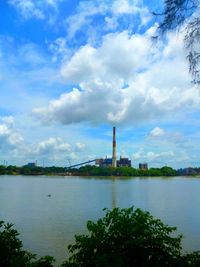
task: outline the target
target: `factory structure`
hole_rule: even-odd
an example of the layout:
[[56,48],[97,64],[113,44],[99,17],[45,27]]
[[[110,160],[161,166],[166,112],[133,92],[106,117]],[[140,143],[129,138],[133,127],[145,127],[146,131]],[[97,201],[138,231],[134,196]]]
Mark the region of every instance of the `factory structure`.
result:
[[108,158],[106,157],[105,159],[101,158],[102,159],[97,159],[95,163],[101,167],[114,167],[112,168],[121,167],[131,167],[131,160],[128,159],[120,156],[120,159],[117,160],[117,158],[116,153],[117,155],[116,148],[116,127],[113,127],[113,133],[112,150],[112,158]]
[[148,164],[146,163],[139,163],[139,169],[144,170],[148,170]]
[[[118,158],[117,160],[117,152],[116,133],[116,127],[113,127],[113,131],[112,148],[112,156],[113,157],[109,158],[107,156],[104,158],[92,159],[76,164],[66,167],[66,169],[76,168],[87,164],[95,164],[102,168],[113,167],[113,168],[120,167],[132,167],[131,161],[129,158],[120,156],[119,160]],[[148,163],[139,163],[139,169],[145,171],[149,170],[148,169]],[[34,162],[30,162],[23,166],[26,166],[32,168],[37,167],[37,160]],[[5,160],[4,159],[4,164],[6,164]]]

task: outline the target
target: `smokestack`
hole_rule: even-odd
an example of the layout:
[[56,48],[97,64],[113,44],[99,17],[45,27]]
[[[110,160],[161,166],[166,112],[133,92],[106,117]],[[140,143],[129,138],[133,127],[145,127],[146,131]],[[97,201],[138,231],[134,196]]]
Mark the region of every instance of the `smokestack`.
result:
[[117,166],[116,161],[116,127],[113,127],[113,144],[112,159],[112,167],[116,168],[115,167]]

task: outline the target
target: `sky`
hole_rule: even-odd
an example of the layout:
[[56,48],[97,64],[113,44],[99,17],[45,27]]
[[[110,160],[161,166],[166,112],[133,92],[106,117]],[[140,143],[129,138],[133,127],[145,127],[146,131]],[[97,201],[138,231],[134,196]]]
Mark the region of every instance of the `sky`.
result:
[[39,166],[67,166],[91,159],[110,157],[112,153],[112,127],[117,126],[117,156],[128,157],[132,160],[132,165],[137,168],[139,162],[147,162],[150,167],[160,167],[166,165],[176,168],[192,166],[200,166],[199,159],[200,150],[199,146],[200,128],[198,121],[200,113],[200,89],[191,83],[183,40],[185,31],[170,32],[156,43],[151,40],[155,34],[158,22],[151,13],[162,10],[163,1],[120,0],[0,0],[0,164],[20,165],[36,161]]

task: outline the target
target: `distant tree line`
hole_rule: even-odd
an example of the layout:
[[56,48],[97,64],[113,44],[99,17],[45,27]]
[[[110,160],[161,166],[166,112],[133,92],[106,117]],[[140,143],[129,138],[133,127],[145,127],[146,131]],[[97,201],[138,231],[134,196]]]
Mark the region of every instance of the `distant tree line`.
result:
[[[70,255],[59,267],[132,267],[196,267],[200,267],[200,251],[187,253],[183,253],[181,244],[182,236],[175,234],[176,228],[166,225],[158,219],[155,219],[150,213],[132,207],[127,209],[114,208],[112,211],[105,209],[106,213],[104,217],[97,220],[97,222],[88,221],[87,226],[88,234],[82,235],[75,235],[75,241],[73,245],[69,245],[68,248]],[[14,229],[12,224],[7,224],[0,220],[0,267],[51,267],[55,266],[55,260],[52,256],[47,256],[37,259],[36,255],[24,250],[22,242],[19,238],[19,233]]]
[[26,165],[21,167],[9,165],[9,166],[0,165],[0,175],[6,175],[4,174],[11,175],[69,175],[92,176],[127,176],[131,177],[131,176],[135,177],[137,176],[141,177],[150,176],[178,176],[185,175],[194,176],[200,174],[200,167],[196,168],[188,167],[190,168],[184,168],[177,170],[167,166],[160,168],[151,168],[147,170],[138,169],[130,167],[123,167],[111,168],[113,167],[104,168],[93,165],[86,165],[79,168],[71,168],[51,166],[52,167],[30,166]]
[[21,167],[15,166],[9,165],[11,166],[0,165],[0,175],[6,175],[4,174],[11,175],[65,175],[96,176],[125,176],[129,177],[134,176],[132,177],[140,176],[138,177],[153,176],[176,176],[187,175],[194,176],[200,174],[200,168],[185,168],[177,170],[170,167],[166,166],[159,168],[151,168],[147,170],[138,169],[131,167],[119,167],[115,168],[111,167],[104,168],[93,165],[86,165],[79,168],[70,168],[53,166],[49,167],[34,166],[30,166],[26,165]]
[[178,174],[176,170],[171,167],[165,166],[161,168],[151,168],[147,170],[138,169],[130,167],[120,167],[114,168],[110,167],[106,168],[98,167],[94,165],[86,165],[76,169],[76,168],[57,167],[55,166],[50,167],[30,166],[26,165],[21,167],[13,166],[8,166],[0,165],[0,175],[6,174],[11,175],[70,175],[93,176],[175,176]]
[[147,170],[138,169],[130,167],[121,167],[113,168],[114,167],[103,168],[99,167],[95,166],[88,165],[81,167],[78,170],[74,169],[70,172],[81,175],[96,176],[176,176],[178,172],[174,169],[166,166],[161,168],[151,168]]

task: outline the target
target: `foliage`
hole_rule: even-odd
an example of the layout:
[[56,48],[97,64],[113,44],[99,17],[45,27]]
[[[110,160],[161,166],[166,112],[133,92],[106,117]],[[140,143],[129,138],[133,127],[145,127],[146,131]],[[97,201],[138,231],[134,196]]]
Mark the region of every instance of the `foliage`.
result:
[[88,235],[75,235],[75,244],[68,247],[71,254],[70,258],[61,266],[70,267],[87,267],[93,266],[102,267],[109,267],[148,266],[156,267],[173,266],[179,262],[181,251],[181,236],[173,237],[171,235],[176,229],[176,228],[165,225],[159,220],[153,218],[150,214],[139,209],[133,210],[133,208],[123,209],[116,208],[111,211],[107,210],[105,217],[96,222],[88,221],[87,226],[89,233]]
[[[194,252],[182,255],[181,239],[181,235],[175,236],[174,231],[177,229],[164,224],[158,219],[154,219],[150,213],[137,209],[130,208],[126,209],[115,208],[111,211],[105,209],[106,213],[104,217],[100,219],[96,222],[88,221],[87,225],[88,235],[75,235],[75,244],[68,246],[71,256],[60,267],[128,267],[132,266],[137,267],[200,267],[200,252]],[[22,243],[18,237],[19,233],[14,229],[12,224],[7,224],[0,220],[0,267],[53,267],[54,258],[50,256],[46,256],[36,260],[36,255],[26,251],[23,248]]]
[[24,166],[20,167],[14,166],[7,166],[0,165],[0,175],[6,174],[13,175],[19,174],[26,175],[54,175],[58,174],[61,175],[68,175],[69,172],[71,175],[92,176],[122,176],[133,177],[166,176],[189,175],[196,175],[200,174],[200,168],[191,168],[180,169],[177,171],[169,166],[165,166],[161,168],[151,168],[147,170],[142,170],[130,167],[104,168],[98,167],[94,165],[88,165],[81,167],[78,169],[68,169],[64,167],[54,167],[56,166],[48,167],[40,167],[38,166],[34,167]]
[[33,260],[35,259],[35,255],[27,251],[23,250],[23,248],[22,241],[18,238],[19,234],[17,230],[13,229],[13,224],[4,223],[3,221],[0,221],[0,266],[3,267],[53,267],[52,263],[54,262],[54,258],[52,257],[47,256],[42,258],[38,260]]
[[160,169],[162,173],[166,176],[173,176],[177,175],[177,171],[175,170],[170,167],[166,166],[165,166]]
[[200,32],[200,26],[199,9],[200,5],[199,0],[164,0],[164,8],[163,12],[159,14],[155,13],[153,14],[161,16],[161,21],[159,25],[158,30],[161,35],[170,30],[179,29],[182,25],[185,33],[185,46],[187,50],[187,57],[189,64],[189,70],[193,78],[192,82],[200,85],[200,52],[199,48]]
[[130,167],[119,167],[115,168],[111,167],[106,168],[102,168],[94,166],[87,165],[78,169],[79,170],[74,169],[72,173],[80,175],[102,176],[127,176],[131,177],[144,176],[176,176],[177,174],[176,170],[170,167],[166,166],[165,166],[161,168],[151,168],[148,170],[143,170],[137,169]]
[[52,267],[54,262],[55,262],[55,259],[51,256],[45,256],[43,257],[42,257],[38,260],[35,261],[31,263],[30,267]]
[[22,243],[18,238],[18,232],[12,228],[13,224],[5,224],[2,220],[0,223],[0,230],[1,228],[0,235],[0,266],[4,267],[8,266],[14,266],[18,267],[25,266],[30,262],[30,260],[34,258],[34,255],[23,250],[22,247]]
[[94,165],[86,165],[77,169],[69,169],[62,167],[54,167],[56,166],[48,167],[41,167],[37,166],[31,167],[26,165],[26,166],[19,167],[15,166],[0,166],[0,175],[3,174],[8,174],[37,175],[50,175],[59,174],[66,175],[69,171],[72,175],[93,176],[148,176],[176,176],[177,174],[176,170],[175,170],[170,167],[165,166],[161,168],[152,168],[148,170],[143,170],[137,169],[130,167],[119,167],[115,168],[111,167],[105,168],[98,167]]

